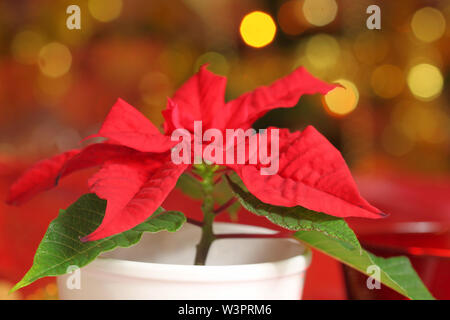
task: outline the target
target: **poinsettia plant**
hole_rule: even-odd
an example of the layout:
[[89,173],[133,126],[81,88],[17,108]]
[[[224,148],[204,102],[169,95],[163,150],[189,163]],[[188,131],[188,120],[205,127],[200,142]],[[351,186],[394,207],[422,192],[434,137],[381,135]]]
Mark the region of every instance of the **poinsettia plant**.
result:
[[[282,234],[317,249],[366,274],[373,264],[381,269],[381,282],[409,298],[416,299],[432,298],[406,257],[380,258],[363,249],[354,233],[345,222],[345,217],[381,218],[386,215],[368,203],[361,195],[341,154],[327,139],[311,126],[300,132],[291,132],[286,129],[270,128],[257,132],[251,128],[255,121],[272,109],[295,106],[303,94],[325,94],[336,87],[314,77],[303,68],[299,68],[287,76],[228,102],[224,101],[226,78],[211,73],[204,67],[176,91],[163,114],[165,120],[163,133],[135,108],[120,99],[112,108],[98,133],[87,138],[99,137],[106,138],[105,142],[91,144],[82,149],[69,151],[38,163],[25,172],[11,187],[7,203],[20,204],[40,192],[55,187],[60,179],[78,170],[96,166],[101,167],[88,181],[89,193],[82,196],[51,223],[36,253],[32,267],[14,289],[19,289],[42,277],[62,275],[73,265],[82,267],[90,263],[101,253],[119,247],[128,247],[137,243],[144,232],[177,231],[185,222],[197,225],[203,230],[193,263],[200,265],[205,264],[210,244],[222,236],[214,233],[213,222],[218,213],[227,209],[237,201],[247,210],[287,230]],[[177,186],[202,198],[203,221],[192,220],[179,211],[166,211],[161,206],[166,197]],[[231,199],[222,203],[214,195],[219,181],[225,181],[232,195]]]

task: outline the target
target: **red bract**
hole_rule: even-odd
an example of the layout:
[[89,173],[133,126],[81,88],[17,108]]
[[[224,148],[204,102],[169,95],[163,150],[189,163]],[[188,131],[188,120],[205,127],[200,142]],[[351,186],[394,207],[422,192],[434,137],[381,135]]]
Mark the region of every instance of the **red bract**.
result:
[[[59,178],[77,170],[100,165],[100,169],[89,181],[89,190],[108,202],[103,223],[92,233],[82,240],[87,241],[96,240],[125,231],[143,222],[160,206],[185,170],[191,170],[188,164],[175,165],[170,158],[170,150],[177,143],[170,140],[170,134],[180,127],[193,133],[194,121],[202,121],[204,129],[215,128],[223,131],[227,129],[249,129],[254,121],[272,109],[294,106],[303,94],[324,94],[336,87],[313,77],[304,68],[300,68],[269,86],[259,88],[227,103],[224,100],[226,78],[215,75],[203,67],[176,92],[163,113],[165,119],[163,135],[147,118],[120,98],[112,108],[97,136],[108,138],[107,142],[90,145],[82,150],[74,150],[40,162],[26,172],[12,187],[7,202],[19,203],[39,192],[55,186]],[[342,156],[323,136],[312,127],[308,127],[304,131],[292,133],[284,129],[280,131],[280,151],[279,170],[277,174],[264,176],[260,174],[258,164],[227,165],[236,171],[251,193],[264,202],[275,205],[290,207],[299,205],[317,211],[340,217],[359,217],[378,218],[383,214],[364,200],[360,195]]]

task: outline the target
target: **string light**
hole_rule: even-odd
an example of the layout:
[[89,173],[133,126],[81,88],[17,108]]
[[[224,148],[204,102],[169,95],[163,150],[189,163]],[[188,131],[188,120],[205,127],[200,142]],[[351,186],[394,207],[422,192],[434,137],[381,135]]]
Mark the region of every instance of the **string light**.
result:
[[37,62],[39,51],[44,44],[44,40],[42,35],[36,32],[29,30],[24,30],[26,31],[19,32],[14,38],[11,45],[11,52],[14,58],[18,61],[25,64],[33,64]]
[[0,300],[18,300],[22,299],[22,294],[21,296],[20,292],[14,292],[10,293],[11,288],[12,290],[13,284],[10,283],[5,281],[0,281]]
[[333,82],[339,83],[342,87],[338,87],[334,89],[328,93],[324,96],[323,101],[324,105],[331,114],[341,116],[347,115],[355,109],[358,103],[359,97],[359,92],[354,83],[348,80],[344,79],[340,79]]
[[64,45],[57,42],[53,42],[46,45],[40,50],[38,63],[40,69],[43,74],[49,77],[56,78],[61,76],[67,73],[71,66],[72,60],[72,56],[68,48]]
[[340,54],[340,48],[338,43],[336,39],[326,34],[319,34],[310,38],[307,43],[305,52],[308,60],[311,65],[316,68],[323,69],[329,68],[336,64]]
[[434,8],[430,7],[425,7],[415,12],[411,21],[411,28],[416,38],[422,41],[427,43],[435,41],[442,37],[445,33],[446,25],[445,19],[442,13],[438,10]]
[[318,26],[324,26],[330,23],[335,19],[337,14],[338,8],[337,4],[335,0],[305,0],[303,6],[303,12],[306,19],[311,25]]
[[410,69],[408,76],[407,81],[409,88],[415,97],[421,100],[431,100],[439,96],[442,90],[443,86],[443,77],[439,69],[435,66],[426,63],[422,63],[415,66]]
[[259,11],[255,11],[246,15],[241,22],[240,29],[240,33],[243,40],[247,45],[257,48],[260,48],[266,46],[272,42],[275,36],[276,32],[276,26],[274,21],[270,15],[266,13]]
[[97,20],[103,22],[109,22],[119,17],[121,13],[123,4],[121,0],[89,0],[88,4],[88,8],[91,15]]

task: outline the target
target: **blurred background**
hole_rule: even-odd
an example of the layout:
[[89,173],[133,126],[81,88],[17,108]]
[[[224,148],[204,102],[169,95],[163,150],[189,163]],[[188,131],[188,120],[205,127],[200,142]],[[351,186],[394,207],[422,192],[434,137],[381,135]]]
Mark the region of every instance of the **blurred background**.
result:
[[[299,129],[312,124],[340,149],[350,166],[365,198],[392,216],[376,223],[350,221],[366,246],[371,246],[382,255],[402,253],[417,257],[421,262],[414,265],[428,286],[438,286],[431,291],[440,298],[450,298],[450,292],[440,290],[437,282],[450,284],[450,241],[449,237],[450,211],[449,147],[450,133],[449,103],[450,47],[450,2],[445,0],[400,0],[394,1],[354,0],[175,0],[169,1],[77,0],[1,0],[0,5],[0,188],[4,197],[11,182],[33,161],[79,146],[80,139],[96,131],[115,100],[120,97],[138,108],[156,124],[160,126],[167,98],[205,62],[211,71],[228,77],[227,99],[231,99],[260,85],[265,85],[302,65],[316,76],[330,82],[339,82],[343,87],[322,98],[318,96],[303,97],[295,108],[272,111],[254,125],[259,128],[271,125]],[[0,299],[54,299],[57,295],[54,279],[46,279],[8,297],[7,292],[31,265],[33,254],[51,219],[86,190],[87,172],[67,179],[58,190],[45,193],[19,209],[0,204]],[[366,284],[336,262],[316,252],[307,278],[304,299],[377,298],[372,293],[362,292],[358,286]],[[381,30],[368,30],[366,8],[374,4],[381,8]],[[81,29],[69,30],[66,25],[68,6],[74,4],[81,8]],[[182,204],[196,212],[195,203],[176,192],[168,200],[168,207]],[[239,218],[246,223],[265,224],[248,217],[244,211]]]

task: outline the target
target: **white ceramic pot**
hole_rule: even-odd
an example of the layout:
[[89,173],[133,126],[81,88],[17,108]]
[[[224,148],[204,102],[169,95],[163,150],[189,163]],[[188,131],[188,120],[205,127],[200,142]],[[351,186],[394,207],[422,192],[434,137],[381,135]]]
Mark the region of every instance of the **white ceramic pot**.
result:
[[[269,239],[221,239],[214,242],[210,249],[206,266],[193,266],[196,245],[200,237],[200,228],[186,223],[179,232],[174,233],[162,232],[154,234],[145,234],[140,243],[130,248],[120,248],[107,253],[79,271],[80,289],[73,288],[75,273],[58,277],[58,284],[60,299],[177,299],[181,300],[210,299],[301,299],[305,274],[311,259],[311,252],[294,240],[273,238]],[[258,227],[217,222],[214,226],[215,233],[262,233],[269,234],[275,231]]]

